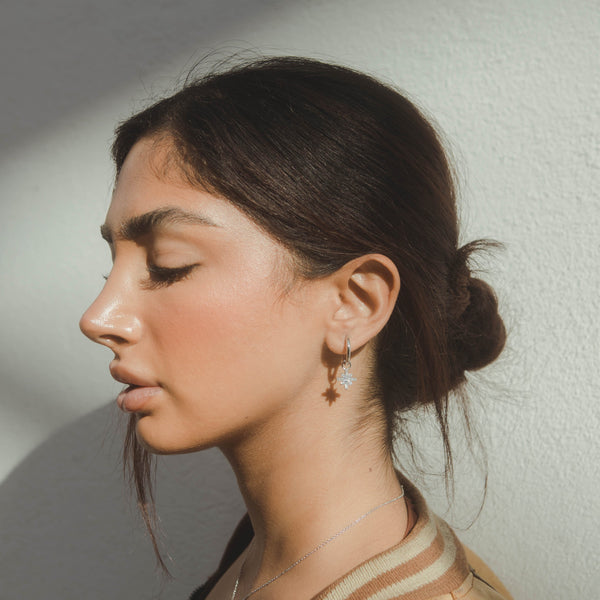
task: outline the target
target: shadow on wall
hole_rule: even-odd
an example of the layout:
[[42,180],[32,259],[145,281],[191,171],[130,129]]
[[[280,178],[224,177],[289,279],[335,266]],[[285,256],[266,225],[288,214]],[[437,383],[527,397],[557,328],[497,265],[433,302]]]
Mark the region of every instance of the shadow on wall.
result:
[[157,504],[165,548],[171,556],[170,568],[176,580],[165,582],[156,572],[152,548],[121,476],[120,455],[123,427],[117,423],[116,410],[112,404],[88,415],[64,428],[28,456],[0,486],[0,596],[4,600],[19,600],[38,597],[67,600],[183,599],[209,575],[215,567],[227,540],[244,511],[233,474],[222,455],[215,449],[191,455],[160,458],[158,472]]
[[[145,75],[162,68],[171,61],[189,52],[190,64],[208,52],[221,49],[233,39],[239,40],[240,32],[274,9],[274,2],[269,0],[180,0],[175,4],[161,0],[105,0],[101,2],[82,2],[78,0],[29,0],[25,2],[9,1],[10,6],[4,4],[0,24],[0,71],[3,75],[3,91],[0,103],[0,132],[5,150],[52,125],[54,121],[102,99],[113,91],[125,85],[138,85]],[[245,43],[237,41],[237,45],[243,49]]]

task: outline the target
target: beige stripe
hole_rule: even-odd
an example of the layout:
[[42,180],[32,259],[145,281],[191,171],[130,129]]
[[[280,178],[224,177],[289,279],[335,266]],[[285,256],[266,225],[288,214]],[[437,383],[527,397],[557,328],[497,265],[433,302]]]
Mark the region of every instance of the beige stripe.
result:
[[370,596],[367,600],[391,600],[400,596],[405,595],[431,583],[440,578],[450,569],[456,558],[456,547],[452,532],[447,524],[440,520],[439,527],[444,543],[444,551],[435,562],[418,573],[403,579],[393,584]]
[[345,598],[360,588],[368,581],[378,578],[383,574],[411,560],[430,547],[438,533],[433,515],[423,514],[423,520],[428,520],[423,527],[414,538],[410,536],[397,546],[367,561],[352,571],[323,595],[319,594],[318,600],[336,600]]

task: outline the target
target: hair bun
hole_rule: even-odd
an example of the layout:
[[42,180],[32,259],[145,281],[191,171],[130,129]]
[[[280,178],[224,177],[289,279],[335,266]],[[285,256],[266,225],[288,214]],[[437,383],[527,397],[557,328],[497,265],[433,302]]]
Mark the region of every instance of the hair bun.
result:
[[499,244],[479,239],[458,249],[455,261],[450,270],[449,276],[450,300],[448,307],[449,327],[448,347],[452,365],[454,387],[464,380],[464,372],[480,369],[494,361],[502,351],[506,340],[506,329],[498,311],[498,301],[494,290],[485,281],[471,276],[468,264],[470,257],[475,250],[488,249]]
[[450,268],[449,277],[450,301],[448,304],[448,313],[450,320],[455,320],[460,318],[470,304],[470,285],[471,279],[470,270],[468,266],[468,255],[466,250],[467,246],[464,246],[457,251],[456,259]]

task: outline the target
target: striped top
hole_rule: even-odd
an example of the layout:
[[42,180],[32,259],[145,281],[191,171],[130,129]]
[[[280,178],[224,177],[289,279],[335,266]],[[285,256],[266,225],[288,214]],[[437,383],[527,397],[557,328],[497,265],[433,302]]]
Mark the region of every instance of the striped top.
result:
[[[417,520],[410,532],[401,542],[385,551],[363,562],[315,596],[311,600],[504,600],[501,596],[476,576],[468,564],[464,549],[452,530],[444,521],[428,510],[426,502],[415,487],[403,480],[406,495],[417,513]],[[254,534],[247,514],[234,533],[216,573],[191,596],[190,600],[203,600],[221,576],[248,545]]]
[[415,487],[404,481],[405,490],[418,515],[417,521],[407,536],[397,545],[365,561],[317,595],[313,600],[430,600],[450,594],[449,598],[461,596],[451,594],[467,593],[472,586],[473,578],[462,546],[449,526],[429,510],[423,498]]

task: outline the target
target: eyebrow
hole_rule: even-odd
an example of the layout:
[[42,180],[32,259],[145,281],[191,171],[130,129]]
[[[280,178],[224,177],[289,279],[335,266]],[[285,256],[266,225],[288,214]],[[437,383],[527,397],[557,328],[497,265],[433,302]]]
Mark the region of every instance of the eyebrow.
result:
[[121,224],[114,235],[109,225],[105,223],[100,227],[100,231],[102,238],[110,244],[116,239],[128,241],[135,241],[153,232],[161,226],[178,223],[189,224],[202,225],[214,227],[220,227],[219,225],[207,217],[198,213],[186,211],[178,207],[164,207],[139,215],[132,217]]

